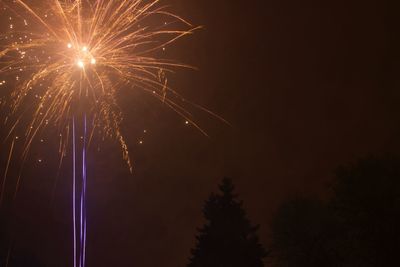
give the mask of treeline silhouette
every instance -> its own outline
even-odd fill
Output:
[[[370,158],[362,160],[354,164],[339,168],[336,173],[336,178],[333,182],[331,188],[332,196],[326,201],[311,199],[299,198],[288,201],[279,209],[272,225],[272,244],[273,258],[277,266],[352,266],[356,267],[385,266],[400,266],[399,250],[400,246],[400,161],[395,158]]]
[[[290,199],[280,206],[271,225],[272,233],[268,256],[268,266],[297,267],[363,267],[400,266],[400,159],[388,157],[371,158],[361,160],[354,164],[338,168],[330,188],[331,196],[326,200],[299,198]],[[221,194],[212,194],[205,204],[203,212],[207,222],[199,231],[196,247],[192,250],[192,254],[187,267],[254,267],[264,266],[263,259],[268,254],[259,242],[256,233],[258,227],[252,226],[246,217],[241,204],[233,193],[233,185],[229,179],[224,179],[220,188]]]
[[[379,158],[371,157],[340,168],[335,172],[335,177],[330,186],[330,195],[324,199],[296,198],[288,200],[279,207],[270,226],[271,232],[270,241],[267,249],[259,242],[258,232],[259,226],[251,223],[248,218],[241,202],[235,192],[232,180],[225,177],[219,187],[219,192],[211,194],[204,204],[203,213],[206,222],[198,231],[195,245],[188,260],[187,267],[261,267],[265,266],[300,267],[359,267],[400,266],[400,159],[387,157]],[[30,253],[13,245],[8,230],[9,226],[5,215],[0,213],[0,266],[19,267],[35,267],[44,266]]]

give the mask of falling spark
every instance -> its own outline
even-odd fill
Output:
[[[12,142],[10,148],[9,154],[6,167],[4,173],[1,189],[0,196],[0,204],[2,203],[4,195],[5,188],[7,180],[7,175],[10,163],[14,149],[15,140],[17,140],[17,138],[15,138]]]

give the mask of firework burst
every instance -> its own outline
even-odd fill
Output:
[[[132,165],[129,158],[127,146],[120,130],[122,116],[117,101],[117,94],[120,88],[138,88],[149,93],[182,116],[204,133],[193,121],[182,105],[187,101],[168,86],[167,74],[177,68],[190,66],[159,58],[166,46],[197,29],[181,18],[169,12],[155,0],[10,0],[0,2],[0,6],[5,14],[9,15],[8,31],[0,36],[0,86],[10,85],[2,94],[7,95],[6,100],[0,100],[4,107],[10,109],[4,123],[10,128],[8,137],[13,137],[17,129],[26,125],[27,120],[23,158],[23,163],[35,138],[48,127],[57,127],[60,137],[60,167],[72,136],[72,153],[73,169],[72,192],[73,256],[73,266],[85,267],[86,251],[86,149],[91,136],[96,132],[105,137],[115,138],[120,143],[123,153],[123,157],[132,172]],[[12,141],[0,193],[0,205],[4,195],[7,173],[17,136]],[[77,145],[76,127],[75,118],[81,118],[84,122],[83,144]],[[86,133],[88,116],[91,122],[90,133]],[[15,195],[21,180],[19,175],[16,186]],[[80,158],[82,163],[76,162]]]
[[[159,4],[159,0],[117,0],[113,1],[97,0],[61,0],[29,1],[16,0],[0,2],[5,10],[12,13],[19,21],[10,20],[8,32],[1,36],[0,58],[1,62],[0,74],[4,77],[13,77],[15,84],[6,105],[11,108],[10,116],[17,119],[5,121],[10,124],[10,136],[18,123],[22,107],[33,106],[32,116],[26,131],[25,154],[38,133],[50,125],[56,125],[64,136],[69,136],[71,118],[77,114],[90,114],[93,119],[92,132],[99,131],[102,135],[117,139],[121,145],[124,158],[132,169],[127,147],[120,130],[122,116],[116,100],[116,94],[120,88],[139,88],[151,94],[185,118],[197,127],[179,101],[186,102],[167,84],[167,74],[178,67],[190,67],[168,60],[160,59],[158,55],[170,44],[179,38],[192,33],[197,28],[181,18],[167,11]],[[68,138],[61,141],[64,153]],[[0,85],[4,85],[5,79]]]

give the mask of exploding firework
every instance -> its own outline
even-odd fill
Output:
[[[169,87],[166,76],[176,68],[189,66],[159,57],[168,45],[197,29],[183,19],[169,12],[159,4],[159,0],[30,0],[0,1],[3,14],[9,15],[8,31],[0,35],[0,87],[8,86],[9,94],[3,90],[8,97],[0,102],[6,108],[10,108],[5,123],[10,129],[8,136],[12,137],[17,129],[28,123],[26,128],[23,160],[24,162],[32,143],[39,134],[47,128],[56,126],[60,134],[60,165],[65,154],[72,135],[73,180],[72,197],[74,241],[73,266],[85,267],[86,245],[86,148],[91,136],[96,132],[103,136],[118,139],[123,152],[123,157],[132,169],[127,147],[120,130],[122,116],[117,101],[117,94],[120,88],[138,88],[149,93],[182,116],[201,131],[182,104],[189,103],[176,92]],[[81,118],[84,122],[81,173],[78,172],[75,118]],[[9,155],[0,194],[0,204],[3,196],[7,173],[17,136],[11,142]],[[90,133],[86,134],[88,116],[91,122]],[[81,176],[81,184],[77,184],[77,176]]]
[[[12,78],[14,85],[6,106],[11,108],[10,115],[14,120],[7,118],[7,122],[10,126],[10,136],[23,115],[22,107],[28,106],[32,108],[30,121],[26,131],[26,154],[38,133],[51,125],[56,125],[64,137],[70,135],[71,118],[77,114],[90,114],[93,119],[92,134],[95,130],[104,136],[117,139],[121,145],[124,158],[131,168],[127,146],[120,130],[122,116],[117,103],[116,95],[121,88],[138,88],[151,94],[197,127],[183,107],[181,102],[186,102],[167,84],[167,74],[176,68],[189,66],[168,60],[160,59],[160,55],[167,46],[179,38],[192,33],[196,28],[181,18],[167,11],[159,4],[159,0],[117,0],[113,1],[97,0],[63,0],[29,1],[16,0],[1,2],[5,11],[10,12],[9,31],[1,36],[0,63],[0,73],[5,81],[0,81],[0,87]],[[62,147],[66,146],[69,138],[65,138]]]

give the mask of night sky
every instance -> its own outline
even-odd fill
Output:
[[[192,36],[180,40],[166,51],[181,62],[196,66],[199,70],[182,70],[169,77],[171,85],[187,98],[213,111],[228,121],[230,125],[193,108],[196,120],[210,136],[205,136],[172,111],[141,91],[122,90],[121,105],[124,113],[123,132],[127,139],[134,164],[134,173],[130,174],[116,142],[108,140],[100,143],[101,151],[93,145],[89,153],[87,266],[105,267],[109,266],[168,267],[185,266],[195,241],[196,228],[203,224],[201,209],[204,201],[225,175],[232,178],[252,222],[261,224],[260,237],[267,247],[269,242],[269,224],[275,210],[283,200],[297,195],[326,197],[330,180],[336,167],[371,154],[397,153],[400,148],[400,31],[398,25],[399,6],[387,1],[329,1],[263,0],[235,1],[163,0],[174,12],[203,27]],[[58,169],[55,149],[50,136],[47,143],[35,145],[23,172],[23,182],[13,208],[17,230],[15,246],[31,253],[47,266],[71,266],[72,242],[70,203],[71,170],[68,161],[61,167],[57,185],[53,191],[55,177]],[[2,171],[9,148],[3,143],[1,147]],[[18,172],[18,157],[12,163],[14,179]]]

